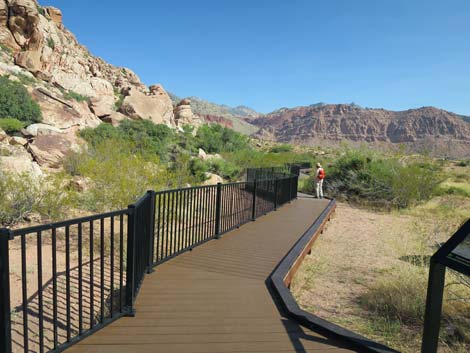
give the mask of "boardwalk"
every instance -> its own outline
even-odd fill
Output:
[[[280,312],[267,287],[266,280],[275,267],[303,233],[315,221],[328,202],[304,198],[300,198],[278,210],[225,235],[221,239],[211,241],[156,268],[155,272],[146,277],[136,303],[136,316],[132,318],[122,318],[67,350],[70,353],[202,353],[208,352],[221,353],[330,352],[353,352],[340,343],[308,330],[285,318]]]

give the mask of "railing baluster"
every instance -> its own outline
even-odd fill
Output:
[[[38,284],[38,302],[39,324],[39,349],[40,353],[44,353],[44,318],[43,295],[42,271],[42,232],[38,230],[37,235],[37,260],[38,272],[37,276]]]
[[[83,259],[82,240],[83,242],[82,235],[82,225],[81,221],[78,225],[78,240],[77,238],[78,246],[78,295],[79,317],[79,326],[78,331],[81,336],[83,332]]]
[[[0,229],[0,352],[10,353],[12,348],[11,333],[11,319],[10,296],[10,281],[9,258],[9,241],[11,237],[11,232],[7,229]]]
[[[69,226],[66,226],[65,230],[66,234],[66,303],[66,317],[67,327],[66,331],[67,335],[67,342],[70,342],[71,338],[71,304],[70,281],[70,233]]]
[[[94,236],[93,221],[89,221],[89,245],[90,249],[89,252],[90,268],[89,281],[90,281],[89,285],[90,291],[89,295],[90,305],[90,311],[89,315],[90,325],[90,329],[93,329],[94,325],[94,257]]]
[[[113,215],[110,219],[110,277],[111,275],[110,282],[110,317],[113,318],[114,314],[114,274],[115,270],[114,265],[114,246],[115,248],[114,241],[114,218]]]
[[[123,282],[124,254],[124,215],[121,214],[120,217],[119,226],[120,232],[119,239],[120,237],[119,262],[120,262],[119,269],[119,288],[120,286],[119,293],[119,313],[123,313]]]
[[[52,242],[52,263],[53,297],[53,345],[54,349],[57,349],[58,343],[58,330],[57,323],[58,319],[57,306],[57,244],[56,246],[57,240],[56,230],[54,227],[51,232]]]
[[[29,351],[29,345],[28,310],[28,302],[27,279],[26,250],[26,235],[22,233],[21,238],[21,252],[22,274],[22,300],[23,322],[23,336],[24,351],[27,352]],[[57,317],[56,300],[55,300],[53,305],[55,313],[54,318],[54,348],[57,344],[57,330],[56,319]],[[55,283],[53,291],[55,299],[57,290],[57,286]],[[53,249],[53,258],[55,252]],[[57,277],[53,274],[54,279]],[[54,273],[54,267],[53,270]]]

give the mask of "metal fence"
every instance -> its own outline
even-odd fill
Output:
[[[151,272],[154,267],[181,253],[257,218],[296,198],[298,175],[282,175],[282,177],[180,189],[157,192],[149,191],[134,204],[123,210],[18,230],[0,229],[0,352],[59,352],[122,316],[132,316],[134,312],[133,306],[146,273]]]

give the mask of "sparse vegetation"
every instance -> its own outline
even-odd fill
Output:
[[[55,42],[53,38],[52,37],[48,37],[50,38],[47,38],[47,44],[53,51],[55,48]]]
[[[82,95],[73,91],[70,90],[63,93],[64,99],[69,100],[74,100],[78,102],[84,102],[89,101],[89,97],[84,95]]]
[[[30,86],[36,83],[36,79],[34,77],[28,76],[22,73],[19,73],[17,76],[19,80],[22,84],[26,86]]]
[[[3,44],[0,44],[0,50],[10,55],[12,54],[12,50],[10,48]]]
[[[119,89],[115,88],[114,89],[115,101],[114,106],[114,110],[117,111],[121,108],[122,105],[125,98],[125,97]]]
[[[6,118],[15,119],[20,121],[27,125],[33,123],[40,122],[42,119],[41,111],[38,104],[34,102],[24,86],[19,82],[10,81],[7,76],[0,76],[0,120]]]

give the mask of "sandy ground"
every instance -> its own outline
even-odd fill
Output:
[[[398,217],[392,215],[375,213],[339,203],[335,216],[324,233],[314,246],[311,255],[307,257],[293,284],[293,291],[302,306],[325,318],[330,318],[339,315],[351,314],[359,296],[367,289],[366,285],[372,281],[380,272],[392,266],[398,260],[391,255],[396,251],[395,240],[400,238],[401,234],[411,226],[412,219],[406,216]]]
[[[408,352],[418,352],[421,338],[421,327],[411,328],[403,326],[388,337],[384,337],[376,325],[377,317],[360,305],[360,297],[367,292],[369,287],[397,265],[403,265],[405,258],[411,258],[415,255],[423,252],[417,250],[437,237],[441,241],[453,234],[444,232],[438,236],[432,233],[437,226],[429,217],[425,220],[417,214],[378,213],[339,203],[336,213],[325,231],[313,246],[311,255],[307,256],[292,283],[292,292],[303,309],[312,312],[321,317],[388,345],[394,345],[397,349]],[[457,353],[453,350],[443,347],[439,351]],[[411,342],[402,342],[403,337],[407,337]],[[423,242],[423,234],[430,235]],[[401,339],[397,336],[399,331]]]

